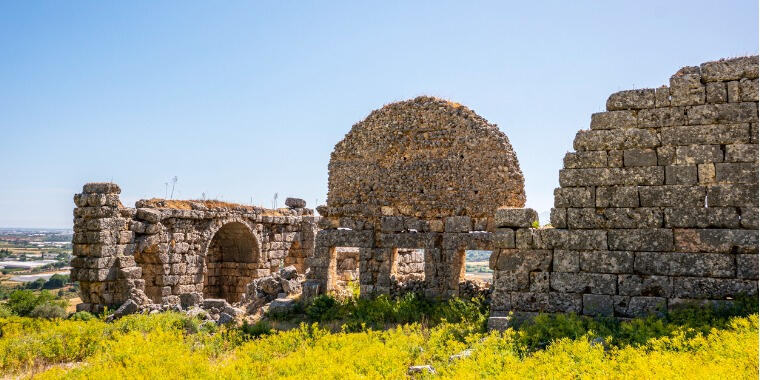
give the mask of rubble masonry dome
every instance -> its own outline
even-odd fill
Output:
[[[352,216],[378,217],[382,215],[400,215],[428,219],[436,219],[456,215],[465,215],[473,217],[490,217],[498,207],[523,207],[525,202],[524,181],[517,158],[506,135],[495,126],[463,105],[432,97],[418,97],[414,99],[390,104],[372,112],[366,119],[354,125],[346,137],[335,146],[329,165],[327,212],[331,217]]]

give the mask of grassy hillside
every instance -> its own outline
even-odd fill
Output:
[[[460,379],[548,377],[557,378],[756,378],[758,371],[758,318],[755,305],[723,310],[687,309],[658,319],[654,317],[623,322],[579,317],[574,315],[542,316],[516,330],[486,333],[483,327],[486,309],[478,301],[455,300],[441,305],[406,296],[403,300],[382,299],[371,301],[322,299],[315,304],[304,306],[303,314],[281,315],[271,324],[296,326],[286,331],[273,330],[265,323],[234,328],[219,327],[176,313],[128,316],[112,323],[80,314],[66,320],[51,320],[12,316],[0,318],[0,370],[4,375],[40,378],[153,378],[172,379],[201,378],[218,379],[241,378],[405,378],[410,365],[431,365],[437,373],[413,376]],[[407,319],[418,318],[421,311],[428,315],[424,323],[402,323]],[[451,356],[470,348],[471,355],[456,359]],[[363,318],[380,330],[358,322]]]

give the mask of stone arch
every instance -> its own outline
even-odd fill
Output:
[[[234,220],[218,223],[210,232],[211,237],[202,256],[204,264],[203,269],[203,298],[223,298],[232,303],[239,301],[245,291],[245,286],[256,277],[260,262],[261,251],[259,242],[253,230],[244,221]]]

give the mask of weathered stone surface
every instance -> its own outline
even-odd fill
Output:
[[[565,155],[564,160],[564,168],[600,168],[608,166],[607,153],[606,151],[587,151],[583,152],[570,152]]]
[[[725,146],[725,162],[758,162],[758,144],[730,144]]]
[[[703,63],[701,67],[702,80],[706,82],[723,81],[739,80],[743,78],[754,79],[758,79],[758,56],[742,57]]]
[[[629,185],[659,185],[664,183],[664,168],[657,166],[655,167],[612,168],[572,169],[562,169],[560,172],[560,184],[562,187],[583,186],[589,186],[593,185],[600,186]]]
[[[557,272],[578,272],[580,269],[580,252],[578,251],[554,250],[552,271]]]
[[[564,188],[556,188],[554,191],[554,207],[594,207],[595,203],[594,187],[566,187]],[[637,202],[636,200],[636,205],[638,205],[638,195],[636,194]],[[634,187],[631,188],[635,191]]]
[[[549,248],[572,250],[603,250],[607,249],[607,235],[605,230],[580,230],[574,231],[550,228],[540,230],[542,242]]]
[[[647,186],[639,187],[639,193],[641,207],[699,207],[704,205],[706,193],[706,188],[702,186],[666,185],[664,186]]]
[[[689,124],[694,125],[725,123],[757,122],[758,118],[758,113],[757,104],[753,102],[746,102],[744,103],[708,104],[691,107],[687,109],[687,116]]]
[[[726,184],[724,185],[713,185],[707,187],[707,198],[706,202],[709,207],[729,207],[733,206],[740,207],[758,207],[758,185],[742,184]]]
[[[673,234],[675,242],[675,246],[678,251],[685,252],[720,252],[727,253],[731,252],[750,253],[756,253],[758,250],[758,230],[724,229],[675,229]]]
[[[502,249],[499,253],[495,270],[518,271],[527,273],[533,271],[548,271],[551,265],[552,259],[552,252],[548,250],[528,250]]]
[[[638,188],[635,186],[614,186],[612,187],[597,187],[596,192],[595,207],[639,207],[639,199]],[[592,207],[594,206],[578,205],[576,207]]]
[[[345,138],[336,145],[330,160],[327,205],[336,210],[336,216],[354,216],[370,219],[381,214],[381,207],[390,207],[395,214],[430,219],[459,215],[474,217],[489,217],[498,207],[523,207],[525,200],[523,177],[518,162],[507,137],[498,128],[462,105],[437,98],[420,96],[414,99],[390,104],[372,112],[366,119],[354,125]]]
[[[305,208],[306,206],[306,201],[302,199],[298,198],[287,197],[285,201],[285,205],[290,208]]]
[[[758,254],[740,254],[736,256],[737,278],[744,279],[754,280],[758,280]]]
[[[736,208],[720,207],[687,207],[689,208],[681,207],[677,208],[664,208],[664,227],[685,228],[738,228],[740,225],[740,218]]]
[[[624,166],[628,167],[647,166],[657,166],[657,157],[656,153],[654,149],[628,149],[624,151]]]
[[[616,294],[616,288],[617,276],[613,274],[579,273],[570,273],[554,272],[550,274],[551,290],[566,293],[579,293],[584,294],[588,293],[597,294]]]
[[[585,272],[600,273],[629,273],[633,271],[634,259],[634,253],[626,251],[584,251],[580,253],[580,270]]]
[[[618,278],[618,294],[632,296],[644,296],[669,297],[672,292],[672,281],[670,277],[664,276],[632,275],[620,275]]]
[[[686,107],[674,107],[672,108],[666,108],[646,109],[638,112],[638,126],[641,128],[653,128],[669,126],[677,126],[686,124]]]
[[[446,218],[445,227],[445,232],[468,232],[472,230],[472,219],[467,216],[454,216]]]
[[[757,296],[758,292],[758,282],[753,280],[722,279],[699,277],[676,277],[673,279],[674,285],[673,292],[673,296],[679,298],[706,299],[723,299],[727,297],[734,297],[741,294],[752,296]]]
[[[747,143],[750,141],[750,133],[749,124],[723,124],[692,126],[680,126],[663,128],[660,130],[661,142],[664,145],[716,144],[724,144]]]
[[[735,183],[744,184],[742,183],[754,184],[758,184],[758,167],[757,163],[715,163],[716,177],[716,181],[719,183]]]
[[[639,90],[628,90],[615,93],[609,96],[606,105],[607,110],[610,111],[632,109],[654,108],[655,104],[655,89],[641,89]]]
[[[583,294],[583,314],[593,316],[612,316],[614,313],[614,307],[613,296],[609,295]]]
[[[673,250],[673,231],[669,229],[660,228],[658,229],[640,229],[626,230],[620,229],[608,231],[609,249],[614,250],[651,251],[669,251]]]
[[[677,166],[665,166],[665,185],[690,185],[698,183],[698,165],[679,165]]]
[[[626,228],[652,228],[661,227],[663,218],[662,211],[656,208],[607,208],[603,209],[597,208],[572,208],[567,210],[567,226],[572,229],[603,229]]]
[[[590,129],[610,129],[631,128],[635,128],[637,125],[637,112],[635,111],[623,110],[625,111],[616,111],[595,113],[591,115],[591,120]]]
[[[503,208],[496,210],[494,215],[494,219],[496,227],[513,227],[517,228],[524,227],[530,227],[534,225],[534,223],[538,223],[538,215],[535,210],[527,208]]]
[[[611,130],[582,130],[577,133],[573,145],[577,151],[595,151],[615,149],[650,148],[658,146],[660,141],[657,133],[646,129],[628,128],[629,129]]]

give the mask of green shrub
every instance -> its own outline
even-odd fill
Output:
[[[89,321],[95,319],[97,319],[97,317],[90,313],[86,311],[80,311],[74,313],[70,315],[68,319],[76,321]]]
[[[339,306],[338,302],[332,297],[328,295],[319,295],[312,301],[310,305],[306,307],[306,313],[310,320],[317,321],[325,321],[334,319],[338,316]]]
[[[30,317],[38,318],[55,319],[62,319],[67,316],[67,312],[61,305],[47,302],[36,306],[29,314]]]
[[[22,316],[29,316],[35,308],[46,303],[64,308],[66,304],[66,300],[59,299],[47,291],[41,291],[37,293],[30,290],[16,290],[10,294],[6,304],[15,315]]]
[[[253,324],[249,324],[246,320],[244,322],[240,329],[246,338],[258,338],[262,336],[271,334],[273,330],[267,322],[263,321],[259,321]]]

